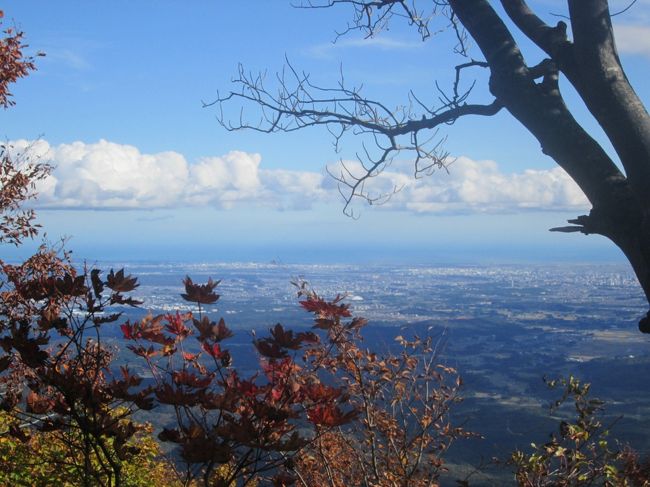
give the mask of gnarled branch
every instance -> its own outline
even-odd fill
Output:
[[[219,107],[218,121],[229,131],[248,129],[264,132],[291,132],[312,126],[325,126],[334,138],[334,145],[338,152],[343,135],[349,132],[366,138],[356,155],[361,167],[355,171],[342,161],[339,170],[328,168],[329,172],[339,184],[339,189],[345,201],[344,213],[353,216],[350,205],[354,197],[360,197],[372,205],[386,200],[400,188],[394,188],[389,194],[373,194],[366,186],[369,179],[379,174],[401,151],[412,151],[415,155],[414,176],[418,177],[445,166],[448,155],[443,149],[437,130],[441,125],[454,123],[458,118],[469,115],[492,116],[503,107],[497,99],[487,104],[467,104],[473,84],[467,89],[461,89],[461,73],[468,68],[488,66],[485,62],[471,61],[457,66],[455,79],[451,92],[446,94],[439,88],[441,94],[437,104],[427,104],[411,92],[408,105],[392,108],[362,95],[362,87],[348,87],[342,74],[335,88],[324,88],[312,82],[308,73],[297,71],[288,60],[284,70],[276,75],[275,91],[268,87],[265,73],[253,74],[239,67],[238,75],[233,81],[239,89],[217,97],[215,101],[203,105]],[[234,121],[226,115],[227,105],[234,100],[251,104],[259,110],[257,118],[251,121],[241,107],[238,120]]]
[[[429,10],[417,8],[414,0],[325,0],[321,1],[305,0],[294,5],[299,8],[327,8],[347,3],[353,7],[353,21],[347,24],[345,29],[336,33],[337,39],[353,31],[361,31],[367,39],[385,29],[391,18],[395,16],[406,19],[409,24],[415,26],[423,40],[431,35],[429,28],[430,21],[445,4],[444,2],[432,1]]]

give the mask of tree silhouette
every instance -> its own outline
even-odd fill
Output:
[[[504,14],[499,14],[488,0],[431,0],[426,2],[410,0],[307,0],[298,6],[309,8],[327,8],[346,4],[352,11],[352,19],[340,35],[357,30],[367,37],[375,36],[392,20],[401,19],[413,26],[424,40],[431,36],[430,24],[442,20],[456,40],[455,50],[463,60],[455,68],[455,81],[449,93],[438,90],[431,105],[413,93],[403,107],[392,109],[382,102],[366,98],[359,89],[347,85],[343,76],[336,87],[321,87],[313,83],[308,74],[297,71],[290,63],[278,76],[279,88],[268,88],[263,75],[250,74],[241,67],[235,82],[237,89],[219,96],[213,103],[219,106],[222,124],[229,130],[248,128],[266,132],[293,131],[312,126],[325,126],[339,143],[343,135],[350,132],[374,143],[375,147],[364,146],[358,155],[363,171],[359,173],[344,165],[334,176],[345,199],[344,212],[351,214],[350,203],[357,196],[372,202],[383,199],[366,191],[367,179],[377,175],[401,150],[413,152],[416,176],[444,166],[447,157],[436,134],[437,128],[469,115],[491,116],[505,109],[536,137],[543,153],[554,159],[580,187],[592,205],[590,213],[568,221],[573,225],[551,229],[555,231],[603,235],[619,247],[628,259],[649,301],[650,300],[650,118],[643,104],[628,81],[617,53],[607,0],[568,0],[568,15],[553,26],[547,24],[521,0],[500,0]],[[580,124],[567,106],[559,85],[560,75],[566,77],[610,140],[620,161],[621,168]],[[463,90],[462,75],[470,69],[488,69],[490,98],[479,103],[470,103],[472,86]],[[545,54],[546,58],[534,66],[528,63],[510,27],[512,23]],[[262,110],[260,121],[248,122],[244,113],[235,121],[226,119],[227,103],[252,104]],[[467,43],[471,37],[482,54],[482,59],[471,58]],[[650,332],[649,314],[638,323],[642,332]]]

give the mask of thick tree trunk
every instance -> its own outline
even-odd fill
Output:
[[[528,67],[514,39],[506,26],[486,0],[448,0],[456,15],[480,48],[491,70],[490,89],[499,102],[537,138],[544,153],[553,158],[578,184],[594,207],[590,214],[571,221],[576,224],[571,230],[604,235],[617,245],[629,259],[650,304],[650,188],[648,182],[650,162],[646,148],[650,146],[650,118],[628,83],[614,49],[605,0],[580,0],[601,6],[599,15],[583,15],[573,28],[586,32],[597,31],[599,37],[593,44],[603,43],[602,49],[595,49],[584,41],[575,46],[567,41],[564,28],[560,26],[553,28],[546,26],[530,12],[522,0],[503,0],[504,6],[513,19],[529,37],[555,57],[534,68]],[[558,87],[559,68],[563,64],[569,71],[568,76],[581,95],[614,144],[628,173],[626,177],[602,148],[577,122],[565,104]],[[650,313],[639,324],[641,331],[650,332]],[[596,79],[607,85],[599,101]],[[577,16],[590,9],[577,7],[572,1],[572,8]],[[617,120],[606,120],[609,113]],[[578,53],[586,59],[575,60]],[[611,71],[605,63],[613,64]]]
[[[610,209],[607,215],[600,215],[596,210],[592,210],[582,229],[583,233],[590,233],[589,229],[595,224],[597,229],[592,233],[598,233],[607,237],[619,247],[628,259],[634,271],[645,294],[647,301],[650,302],[650,244],[647,214],[648,208],[638,209],[638,202],[636,208],[622,208]],[[639,329],[644,333],[650,333],[650,311],[639,323]]]

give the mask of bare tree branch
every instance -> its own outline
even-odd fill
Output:
[[[337,36],[359,31],[368,39],[387,27],[392,17],[405,20],[416,29],[423,40],[445,29],[457,39],[454,51],[465,59],[455,67],[455,78],[448,90],[436,82],[428,100],[410,90],[407,104],[393,108],[364,96],[361,87],[349,87],[342,75],[336,87],[327,89],[312,83],[308,74],[298,72],[289,64],[277,77],[277,89],[270,91],[263,74],[253,75],[240,68],[235,84],[239,87],[207,105],[219,105],[219,121],[229,130],[248,128],[264,132],[293,131],[312,126],[325,126],[333,138],[337,152],[346,133],[361,136],[361,149],[357,153],[357,162],[340,161],[338,167],[326,169],[338,184],[345,203],[344,212],[352,216],[351,201],[357,196],[374,205],[385,201],[401,189],[397,187],[376,195],[369,180],[382,172],[402,151],[414,152],[414,177],[421,177],[450,164],[438,129],[466,115],[492,116],[505,107],[539,142],[543,153],[551,157],[576,182],[593,206],[590,213],[568,222],[574,226],[552,229],[561,232],[578,232],[604,235],[615,243],[629,259],[650,303],[650,116],[627,79],[617,53],[607,0],[567,0],[573,40],[567,37],[568,24],[562,21],[550,27],[529,8],[525,0],[499,0],[508,18],[549,57],[529,66],[503,15],[495,10],[490,0],[427,0],[427,9],[418,8],[415,0],[298,0],[300,8],[327,8],[343,5],[351,7],[353,18]],[[623,167],[579,123],[561,95],[559,80],[561,73],[567,77],[613,145]],[[461,82],[466,69],[488,68],[490,100],[480,104],[469,102],[475,84]],[[235,124],[225,107],[232,103],[255,106],[259,116],[251,121],[242,109]],[[477,45],[485,60],[475,59],[468,54],[468,39]],[[641,331],[650,333],[650,313],[640,324]],[[623,13],[637,2],[630,0]]]
[[[584,2],[569,0],[569,8],[574,39],[573,44],[577,70],[566,74],[591,112],[606,133],[613,145],[625,169],[631,187],[638,199],[650,208],[650,163],[650,117],[644,105],[630,84],[617,53],[607,0],[591,0]]]
[[[543,22],[528,6],[524,0],[501,0],[502,5],[510,18],[524,34],[542,49],[550,56],[557,60],[559,50],[566,47],[569,43],[566,33],[567,25],[564,21],[559,21],[555,27],[551,27]]]
[[[375,193],[366,187],[369,179],[380,174],[401,151],[411,151],[415,153],[414,174],[418,177],[431,173],[433,169],[445,167],[448,155],[443,149],[436,129],[443,124],[453,124],[458,118],[468,115],[492,116],[503,107],[496,99],[487,104],[468,104],[466,101],[474,84],[467,89],[461,89],[461,77],[464,70],[475,67],[486,68],[488,63],[472,60],[456,67],[453,87],[448,95],[438,86],[441,95],[437,105],[426,104],[411,91],[409,105],[389,109],[384,103],[366,98],[362,93],[362,87],[348,87],[342,72],[335,88],[324,88],[312,82],[308,73],[298,72],[287,59],[285,68],[275,76],[274,90],[268,87],[265,73],[252,74],[239,67],[238,75],[233,81],[239,90],[222,95],[218,94],[216,100],[204,106],[218,106],[218,121],[229,131],[249,129],[267,133],[276,132],[290,132],[316,126],[325,126],[334,139],[335,150],[340,150],[340,143],[346,132],[362,136],[362,150],[356,154],[361,170],[353,170],[348,163],[341,161],[339,169],[328,168],[328,172],[337,182],[345,202],[344,213],[353,217],[351,202],[357,196],[372,204],[379,204],[386,201],[401,188],[397,187],[386,193]],[[256,119],[248,119],[242,105],[237,122],[227,116],[226,105],[236,100],[238,105],[252,104],[258,114]]]
[[[391,18],[395,16],[404,19],[411,25],[417,28],[418,32],[423,40],[431,36],[429,26],[431,18],[437,14],[440,9],[446,6],[445,2],[433,1],[428,10],[417,8],[415,0],[325,0],[321,1],[305,0],[293,6],[299,8],[329,8],[341,4],[347,4],[353,6],[353,20],[347,24],[345,29],[336,33],[337,39],[353,31],[361,31],[365,38],[369,38],[386,29]]]

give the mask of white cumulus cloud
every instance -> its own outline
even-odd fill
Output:
[[[261,155],[236,151],[217,157],[203,157],[191,165],[181,153],[171,151],[149,154],[142,153],[136,147],[102,140],[89,144],[81,142],[52,146],[43,140],[33,142],[21,140],[12,142],[15,151],[23,151],[28,148],[33,156],[51,162],[55,167],[52,175],[38,186],[38,206],[48,208],[129,209],[208,205],[223,208],[229,208],[239,203],[251,203],[280,208],[303,207],[327,195],[320,187],[324,176],[317,173],[281,170],[260,170]]]
[[[448,167],[448,171],[437,171],[432,175],[413,181],[412,168],[404,162],[389,168],[366,184],[365,189],[371,196],[391,193],[395,188],[400,189],[383,205],[390,208],[408,210],[420,213],[485,213],[506,212],[518,210],[576,210],[588,208],[588,201],[576,184],[565,171],[558,167],[550,170],[526,170],[520,173],[506,174],[500,171],[495,161],[475,161],[466,157],[458,157]],[[360,170],[358,163],[351,162],[345,165],[353,174],[358,175]]]
[[[640,55],[650,58],[650,26],[645,25],[614,24],[615,39],[618,51],[622,53]]]
[[[51,162],[56,167],[51,176],[38,184],[38,206],[45,208],[121,209],[172,208],[187,206],[210,206],[227,209],[244,204],[282,209],[304,209],[319,201],[342,206],[335,182],[322,171],[297,171],[282,169],[263,169],[260,154],[235,151],[216,157],[204,157],[190,164],[181,153],[170,151],[151,154],[142,153],[137,147],[101,140],[96,143],[76,142],[54,146],[43,140],[32,142],[21,140],[12,142],[15,151],[29,150],[32,155]],[[574,210],[588,208],[588,202],[571,178],[560,167],[549,170],[531,170],[510,174],[502,173],[495,161],[478,161],[459,156],[449,167],[449,172],[439,171],[430,176],[415,180],[412,175],[412,165],[405,161],[395,164],[367,182],[365,189],[374,194],[391,193],[394,188],[401,188],[382,208],[403,210],[420,213],[451,213],[504,212],[523,210]],[[354,173],[360,170],[359,163],[349,162],[345,166]]]

